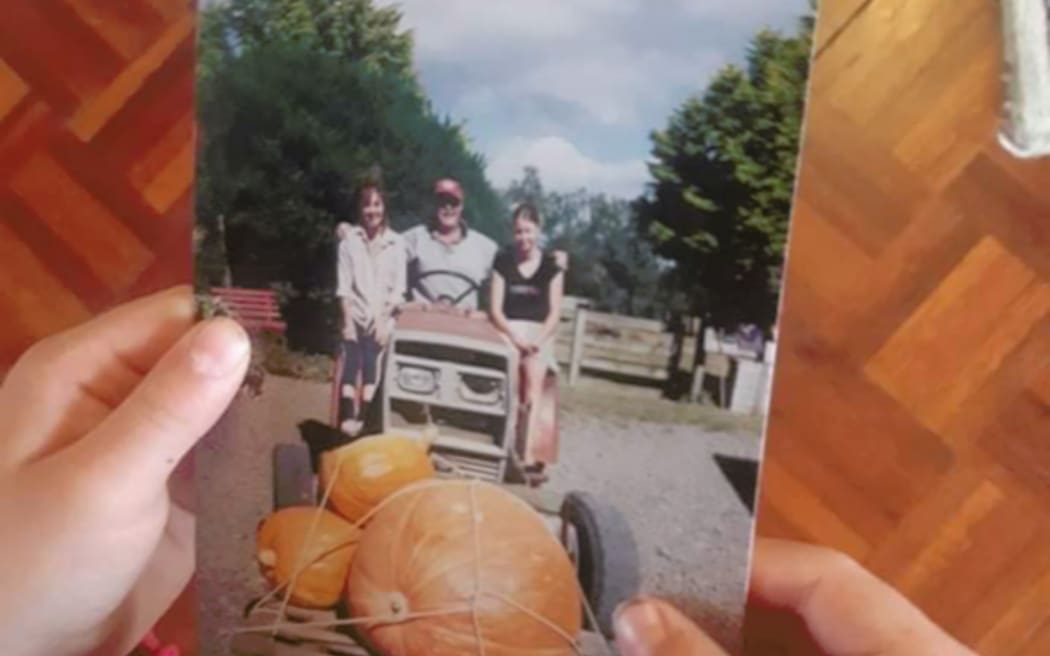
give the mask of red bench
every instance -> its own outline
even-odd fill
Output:
[[[274,290],[263,290],[221,287],[211,288],[211,294],[223,302],[230,310],[234,312],[245,329],[277,332],[283,334],[287,327],[281,316],[276,294]]]

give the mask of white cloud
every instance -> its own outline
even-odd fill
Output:
[[[662,105],[667,95],[680,86],[699,88],[703,80],[725,61],[717,52],[699,52],[691,57],[681,57],[664,51],[630,49],[614,43],[601,48],[593,48],[569,58],[548,60],[536,67],[523,71],[521,76],[507,81],[510,92],[546,95],[576,106],[588,113],[593,120],[605,125],[631,125],[639,120],[643,107],[654,101]]]
[[[463,75],[461,82],[467,86],[449,108],[461,116],[494,111],[523,99],[550,100],[575,108],[583,119],[604,126],[628,126],[638,123],[647,107],[666,105],[670,93],[676,100],[682,87],[699,88],[710,73],[726,61],[726,53],[700,39],[690,45],[670,47],[654,35],[662,28],[658,22],[679,11],[671,4],[654,17],[645,0],[496,0],[388,0],[403,11],[405,25],[414,32],[419,60],[427,66],[443,65],[447,75],[455,66]],[[747,0],[767,3],[780,0]]]
[[[461,59],[464,53],[490,50],[494,47],[515,49],[524,41],[538,42],[553,39],[576,39],[604,17],[628,14],[640,0],[532,0],[526,3],[519,0],[389,0],[381,3],[399,7],[404,15],[404,24],[414,32],[417,52],[424,57]]]
[[[494,149],[488,170],[489,177],[496,186],[504,187],[514,180],[520,178],[526,165],[538,167],[545,186],[553,190],[566,192],[586,187],[591,192],[603,192],[613,196],[632,197],[640,194],[648,177],[646,162],[642,159],[610,162],[603,162],[588,156],[570,141],[558,136],[546,136],[536,139],[517,137],[507,140]]]
[[[413,31],[420,76],[442,111],[465,121],[489,163],[490,178],[501,186],[520,176],[524,165],[537,165],[547,186],[568,191],[581,186],[619,196],[633,196],[641,191],[648,174],[643,158],[648,155],[648,132],[663,125],[671,111],[689,94],[701,91],[717,68],[740,56],[747,39],[763,23],[781,24],[805,8],[805,0],[573,0],[377,0],[382,4],[401,8],[404,27]]]
[[[686,14],[727,25],[741,25],[757,29],[769,25],[783,25],[786,19],[799,16],[807,9],[805,3],[800,1],[788,2],[765,0],[736,0],[729,2],[722,0],[676,0],[674,4]]]
[[[634,127],[645,120],[645,110],[678,102],[681,89],[700,89],[708,77],[728,61],[722,53],[715,51],[698,51],[688,58],[655,49],[633,49],[617,44],[604,44],[566,56],[539,60],[526,67],[510,68],[500,78],[487,80],[488,84],[467,89],[456,100],[453,111],[461,116],[500,112],[524,98],[549,99],[575,109],[585,121],[601,126]]]
[[[742,26],[756,28],[768,23],[779,25],[806,10],[805,0],[607,0],[379,0],[380,4],[399,7],[405,16],[404,25],[415,32],[417,51],[424,56],[458,59],[464,52],[490,50],[494,47],[514,49],[524,43],[547,42],[552,39],[582,42],[594,41],[594,36],[603,36],[603,28],[611,21],[647,24],[653,11],[664,16],[678,13],[697,29]]]

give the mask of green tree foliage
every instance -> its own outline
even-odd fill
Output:
[[[234,0],[231,4],[207,11],[202,30],[198,92],[202,130],[198,178],[197,211],[203,238],[198,252],[199,284],[214,284],[220,281],[219,252],[225,252],[235,285],[251,287],[279,286],[291,293],[286,307],[291,345],[307,350],[328,348],[315,335],[336,335],[337,307],[334,302],[334,229],[338,222],[355,220],[351,193],[356,183],[379,172],[387,193],[388,211],[393,228],[403,230],[426,220],[433,181],[447,175],[461,180],[467,195],[466,213],[474,226],[499,238],[505,233],[505,205],[486,180],[484,159],[469,149],[461,127],[435,113],[408,69],[412,44],[396,31],[396,14],[357,1],[327,4],[334,10],[320,19],[320,3],[304,0]],[[328,22],[335,13],[348,22],[341,26]]]
[[[213,6],[206,10],[202,24],[202,42],[206,54],[214,58],[219,52],[231,57],[237,52],[277,43],[292,43],[311,51],[329,54],[363,65],[374,70],[411,76],[413,39],[410,34],[400,30],[401,12],[395,7],[375,7],[370,0],[231,0],[227,3]]]
[[[668,126],[652,135],[651,189],[635,206],[641,231],[655,245],[657,252],[675,262],[675,276],[692,297],[696,312],[717,327],[730,329],[743,322],[754,322],[769,331],[775,321],[796,171],[812,33],[812,17],[802,19],[798,33],[790,36],[763,30],[752,39],[745,67],[728,66],[718,73],[704,93],[686,101],[671,117]]]

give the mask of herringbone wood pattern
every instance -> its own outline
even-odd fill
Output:
[[[4,370],[27,345],[125,299],[190,279],[194,110],[193,97],[195,2],[188,0],[4,0],[0,22],[0,263],[0,315],[5,319],[0,334],[0,371]]]
[[[817,541],[844,549],[904,592],[956,636],[985,654],[1050,654],[1050,161],[1012,161],[994,140],[1001,99],[999,9],[995,0],[825,0],[818,24],[818,40],[793,231],[759,519],[759,534]],[[807,652],[797,644],[758,635],[770,627],[759,616],[748,626],[754,654]]]
[[[999,151],[993,135],[999,104],[998,12],[994,0],[825,0],[818,28],[819,48],[796,213],[759,527],[760,533],[817,540],[846,549],[907,593],[954,633],[987,654],[1050,654],[1050,531],[1046,504],[1050,471],[1050,162],[1017,163]],[[190,278],[193,47],[192,0],[6,0],[0,24],[0,263],[0,365],[7,365],[27,344],[126,298]],[[755,652],[792,651],[767,639]]]
[[[28,345],[122,301],[179,283],[191,282],[192,191],[194,147],[195,2],[191,0],[3,0],[0,10],[0,342],[0,377]],[[195,653],[194,605],[191,587],[158,629],[161,637],[182,647],[184,655]]]

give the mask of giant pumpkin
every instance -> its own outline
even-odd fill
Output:
[[[347,585],[348,606],[353,617],[379,620],[360,627],[368,641],[386,656],[447,656],[479,653],[479,638],[488,656],[567,656],[576,653],[572,641],[578,637],[582,623],[581,598],[573,564],[540,515],[522,501],[497,486],[480,482],[435,479],[408,487],[389,499],[378,511],[362,535]]]
[[[391,493],[411,483],[435,476],[435,471],[428,455],[428,441],[397,435],[375,435],[355,441],[345,446],[323,453],[320,465],[320,483],[322,491],[332,486],[328,504],[342,516],[356,523]]]
[[[353,525],[332,512],[317,507],[289,507],[275,512],[260,522],[257,532],[257,559],[261,572],[268,582],[275,587],[289,585],[297,568],[303,568],[290,595],[290,602],[298,606],[318,609],[333,608],[341,598],[352,558],[361,532]]]

